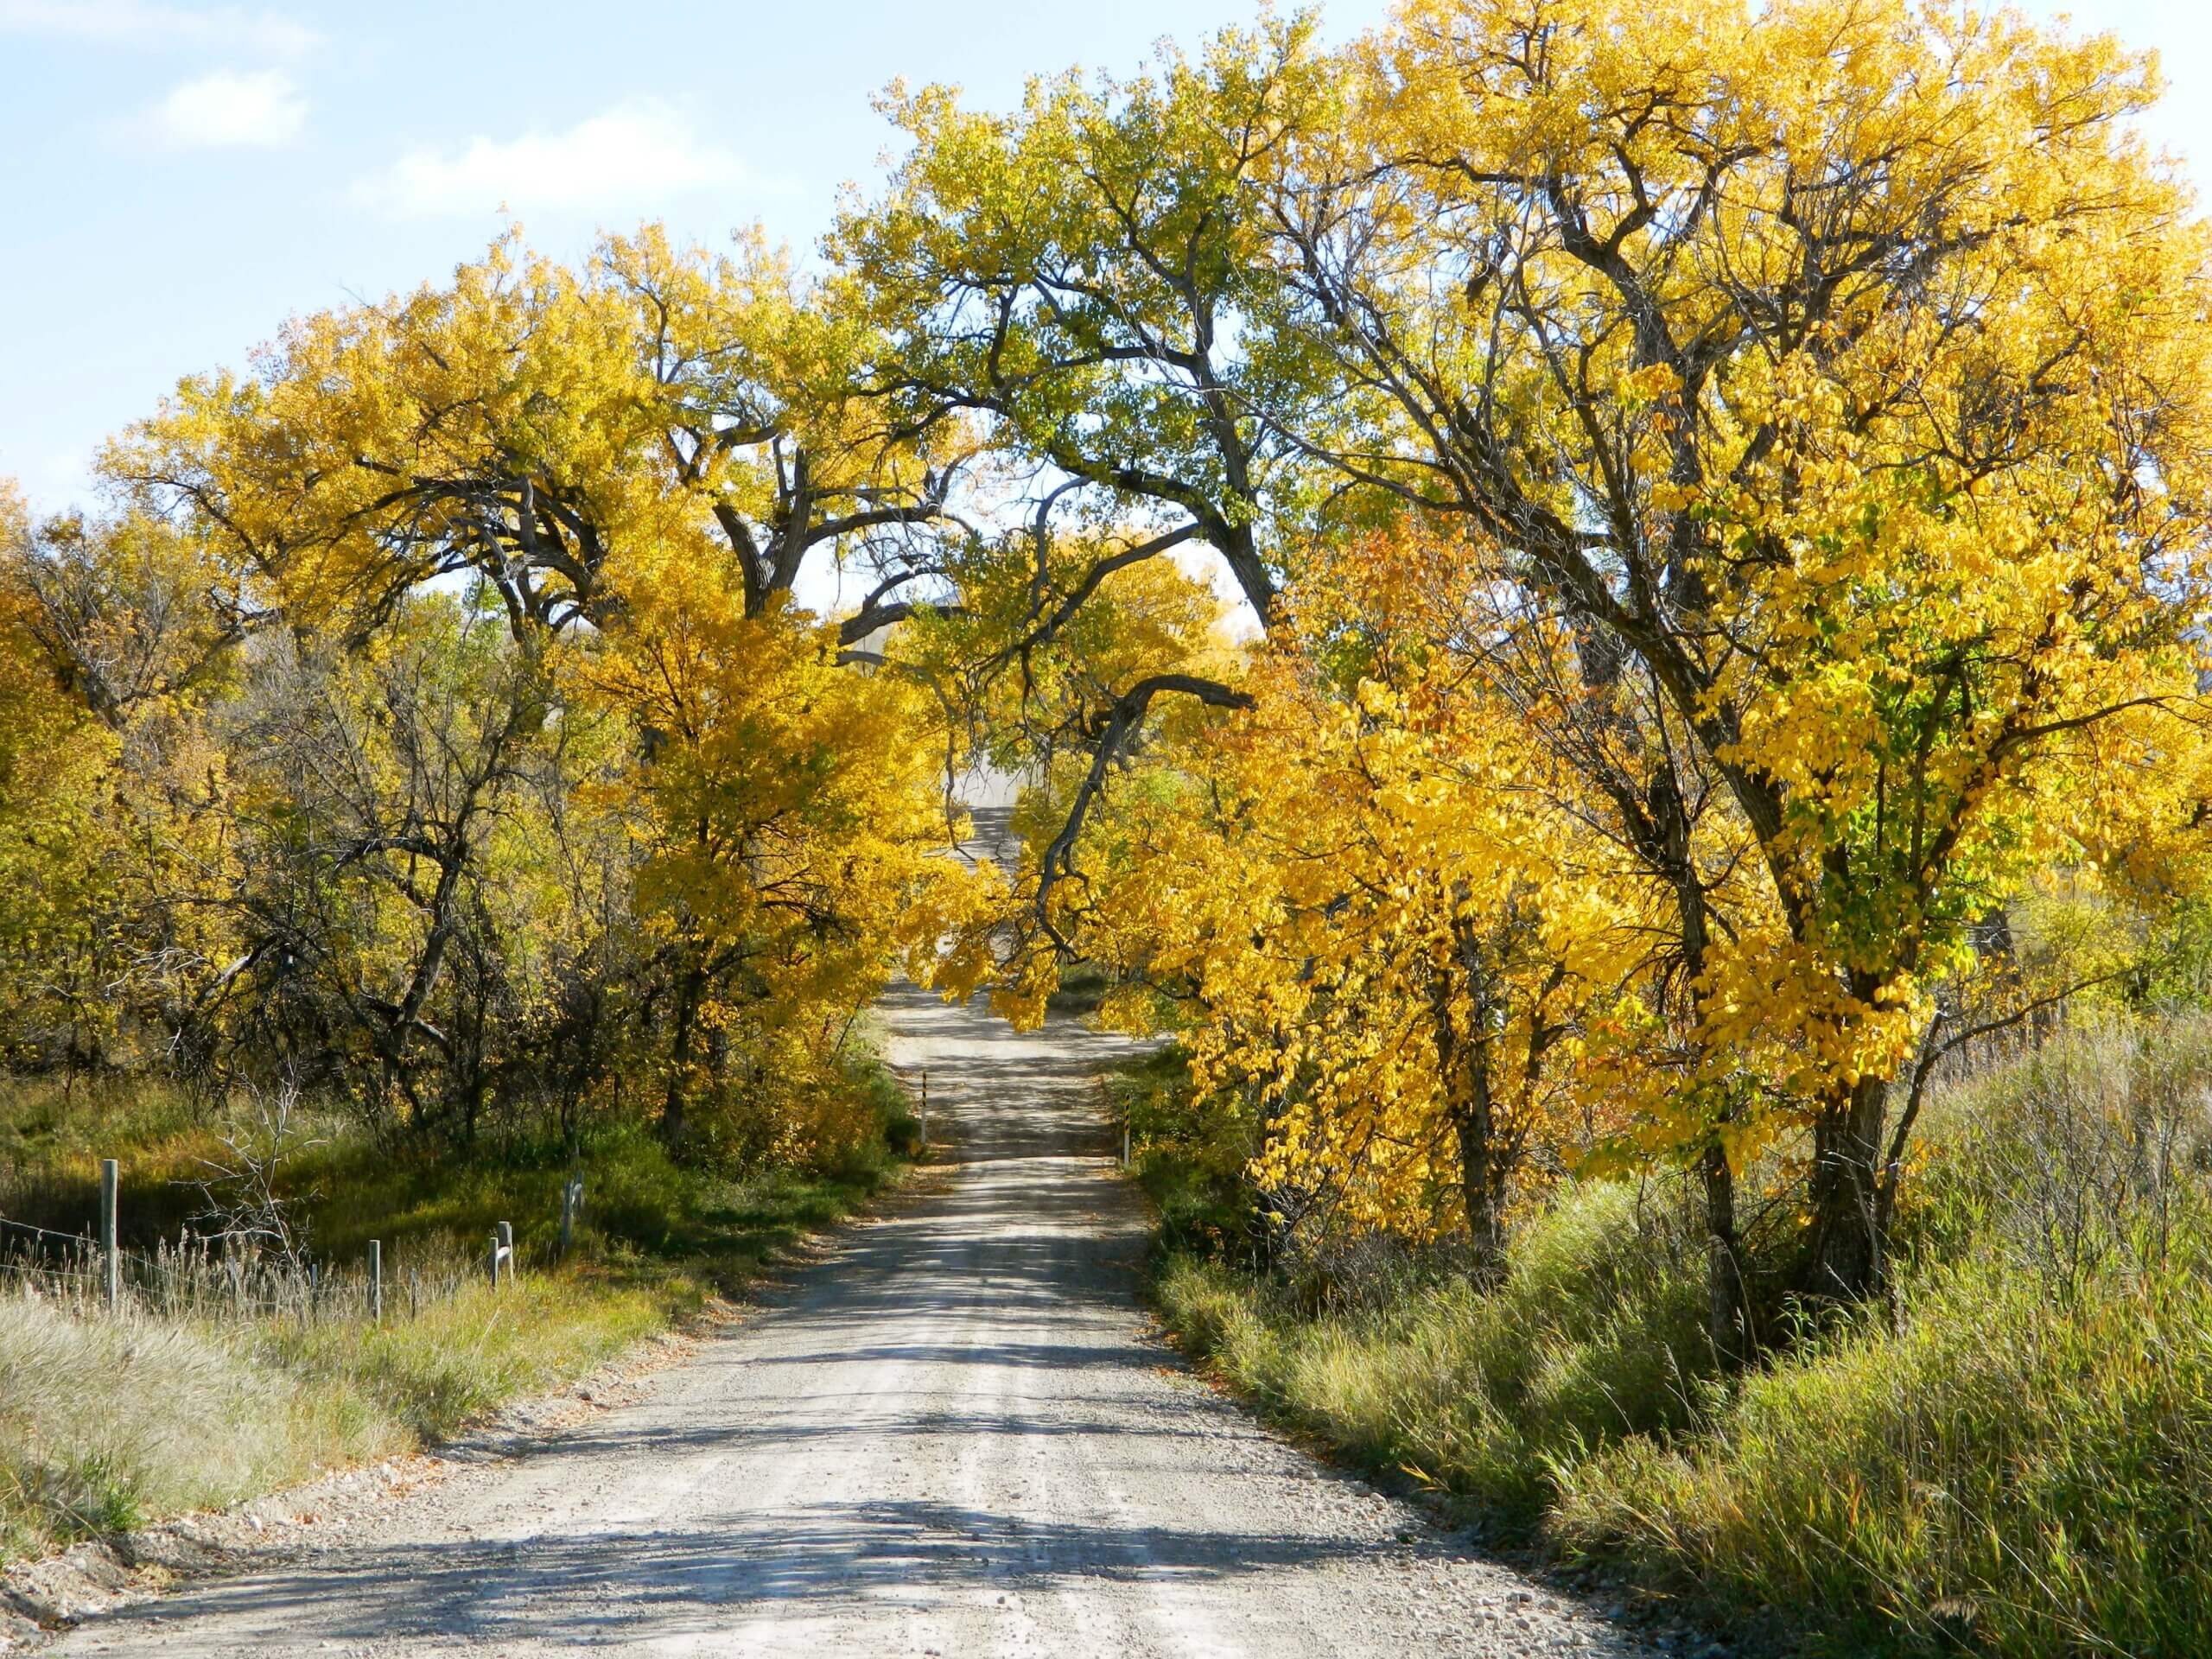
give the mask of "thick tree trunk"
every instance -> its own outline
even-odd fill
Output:
[[[1496,1169],[1489,1112],[1485,1104],[1470,1101],[1456,1116],[1455,1126],[1461,1166],[1461,1191],[1472,1254],[1471,1277],[1482,1289],[1494,1287],[1503,1276],[1506,1263],[1505,1236],[1503,1212],[1503,1184]]]
[[[1886,1114],[1887,1079],[1867,1077],[1829,1104],[1816,1123],[1809,1197],[1813,1217],[1800,1288],[1816,1300],[1838,1302],[1861,1301],[1879,1289],[1884,1266],[1879,1206],[1881,1138]]]

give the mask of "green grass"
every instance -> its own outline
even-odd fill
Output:
[[[240,1321],[83,1318],[9,1291],[0,1297],[0,1560],[190,1508],[225,1504],[340,1466],[444,1440],[520,1396],[572,1382],[644,1338],[696,1313],[713,1295],[741,1293],[808,1233],[841,1220],[899,1176],[897,1094],[885,1072],[856,1070],[853,1084],[886,1132],[826,1168],[716,1175],[677,1166],[642,1129],[609,1130],[585,1138],[575,1166],[561,1147],[512,1144],[468,1158],[391,1153],[325,1123],[323,1141],[296,1157],[283,1182],[317,1258],[340,1268],[359,1262],[371,1237],[383,1241],[388,1319],[379,1329],[358,1318],[283,1316]],[[206,1204],[192,1184],[222,1148],[181,1097],[157,1087],[112,1085],[89,1094],[33,1082],[0,1089],[0,1213],[74,1231],[95,1212],[97,1158],[121,1160],[125,1240],[169,1237]],[[500,1219],[514,1224],[523,1269],[516,1284],[496,1294],[473,1276],[488,1234]],[[585,1175],[587,1206],[571,1258],[555,1262],[560,1192],[574,1166]],[[409,1274],[462,1288],[410,1306]]]
[[[1712,1363],[1699,1320],[1702,1288],[1692,1268],[1643,1236],[1630,1190],[1611,1185],[1585,1188],[1530,1228],[1518,1243],[1504,1286],[1485,1297],[1451,1275],[1411,1276],[1349,1312],[1305,1313],[1292,1287],[1182,1253],[1166,1258],[1154,1286],[1169,1325],[1240,1389],[1370,1468],[1403,1471],[1458,1500],[1456,1508],[1500,1536],[1523,1541],[1536,1535],[1550,1498],[1552,1466],[1611,1438],[1674,1429],[1691,1421]]]
[[[2212,1285],[2199,1258],[2130,1282],[2115,1274],[2070,1306],[2053,1303],[2036,1284],[1986,1258],[1938,1274],[1913,1293],[1895,1330],[1878,1321],[1749,1378],[1698,1435],[1673,1447],[1631,1436],[1560,1470],[1551,1535],[1565,1548],[1624,1560],[1649,1577],[1695,1592],[1724,1615],[1788,1607],[1821,1652],[1923,1651],[1955,1637],[1991,1655],[2182,1654],[2200,1651],[2212,1623]]]
[[[1942,1104],[1904,1231],[1910,1246],[1896,1306],[1815,1334],[1740,1379],[1720,1379],[1700,1330],[1702,1279],[1690,1229],[1618,1183],[1574,1186],[1516,1238],[1504,1287],[1485,1297],[1411,1257],[1318,1299],[1297,1273],[1268,1274],[1185,1249],[1165,1254],[1154,1282],[1158,1306],[1185,1344],[1268,1411],[1370,1468],[1412,1472],[1493,1533],[1618,1571],[1790,1652],[1833,1656],[1968,1651],[2024,1658],[2199,1653],[2212,1629],[2212,1192],[2207,1192],[2212,1027],[2183,1020],[2142,1033],[2083,1033],[1955,1091]]]

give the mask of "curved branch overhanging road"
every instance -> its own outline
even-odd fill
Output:
[[[1188,1375],[1149,1334],[1134,1287],[1146,1233],[1139,1201],[1116,1173],[1092,1079],[1122,1046],[1069,1022],[1020,1035],[987,1014],[901,988],[881,1009],[903,1073],[927,1067],[934,1121],[957,1137],[961,1161],[941,1187],[850,1230],[768,1311],[705,1339],[693,1357],[580,1429],[391,1505],[370,1529],[307,1565],[215,1581],[93,1620],[59,1645],[65,1655],[536,1655],[589,1648],[658,1655],[1062,1656],[1628,1655],[1630,1639],[1543,1587],[1436,1540],[1413,1510],[1297,1452]]]

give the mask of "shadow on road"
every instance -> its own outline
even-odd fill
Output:
[[[656,1632],[728,1630],[732,1607],[763,1600],[783,1604],[880,1595],[904,1599],[970,1587],[977,1593],[1039,1592],[1073,1580],[1107,1578],[1212,1580],[1312,1563],[1342,1559],[1342,1546],[1264,1534],[1229,1534],[1202,1526],[1183,1532],[1034,1522],[1020,1516],[929,1501],[887,1501],[814,1507],[798,1525],[732,1510],[708,1533],[600,1532],[512,1543],[472,1541],[379,1551],[372,1560],[269,1574],[201,1590],[140,1611],[175,1619],[233,1610],[274,1623],[291,1613],[312,1614],[319,1638],[345,1640],[431,1635],[559,1641],[631,1627],[645,1618]]]

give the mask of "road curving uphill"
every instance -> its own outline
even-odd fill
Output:
[[[1437,1539],[1411,1509],[1288,1447],[1185,1371],[1150,1335],[1135,1290],[1145,1229],[1138,1199],[1117,1177],[1093,1081],[1120,1046],[1069,1022],[1020,1034],[985,1014],[901,987],[882,1005],[896,1065],[911,1078],[927,1067],[934,1134],[956,1142],[958,1164],[936,1188],[847,1233],[759,1317],[706,1338],[691,1357],[582,1427],[389,1504],[310,1561],[200,1585],[87,1622],[54,1650],[75,1655],[536,1655],[589,1648],[660,1655],[1250,1656],[1630,1654],[1632,1640],[1551,1591]]]

